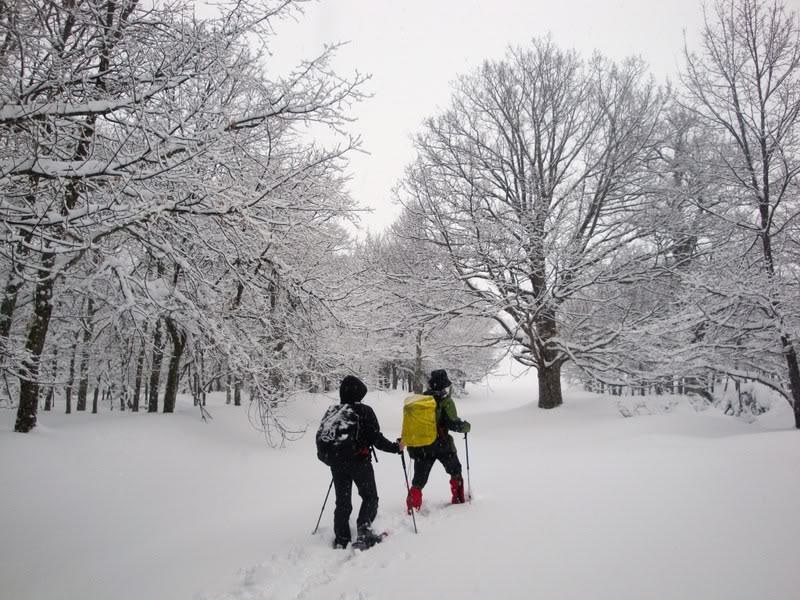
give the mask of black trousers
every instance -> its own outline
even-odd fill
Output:
[[[428,480],[430,472],[436,460],[439,460],[451,478],[461,478],[462,467],[457,455],[455,452],[445,451],[436,452],[424,451],[414,458],[414,472],[412,482],[412,486],[422,489],[426,484]]]
[[[374,520],[377,514],[379,500],[372,463],[368,461],[358,461],[331,467],[336,497],[336,501],[334,513],[334,533],[337,541],[351,540],[351,534],[349,521],[352,510],[352,486],[354,482],[361,500],[361,504],[356,523],[358,528],[369,527]]]

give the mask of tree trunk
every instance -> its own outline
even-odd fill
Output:
[[[86,320],[84,324],[83,343],[81,355],[81,361],[79,365],[79,381],[78,396],[76,408],[77,411],[86,411],[88,387],[88,365],[90,358],[90,351],[93,334],[93,320],[94,308],[93,299],[89,298],[87,304],[87,312]]]
[[[162,339],[161,321],[159,317],[156,322],[156,326],[153,339],[153,353],[149,386],[148,412],[157,412],[158,408],[158,395],[160,382],[161,366],[164,349]]]
[[[234,386],[234,406],[241,406],[241,382],[236,378]]]
[[[226,381],[227,385],[226,386],[226,404],[231,404],[231,377],[230,373],[228,373]]]
[[[790,384],[792,399],[792,404],[795,420],[795,427],[800,430],[800,369],[798,366],[798,360],[795,348],[791,341],[786,336],[782,336],[783,347],[789,374]]]
[[[44,407],[44,411],[50,411],[54,405],[54,395],[55,383],[58,373],[58,349],[56,348],[53,356],[51,378],[52,376],[52,383],[49,388]]]
[[[24,267],[21,259],[30,253],[24,244],[18,242],[16,254],[11,256],[11,266],[0,309],[0,338],[7,339],[10,334],[19,291],[24,284]],[[39,179],[39,175],[32,175],[30,179],[30,191],[26,195],[26,199],[30,206],[34,206]],[[25,235],[25,242],[30,242],[33,235],[29,233]]]
[[[797,429],[800,429],[800,401],[796,398],[794,398],[794,402],[793,407],[795,419],[795,425]]]
[[[20,395],[14,431],[26,433],[35,428],[38,408],[39,376],[40,361],[46,338],[52,313],[52,295],[54,284],[51,269],[54,264],[54,255],[45,255],[39,274],[39,279],[34,293],[32,318],[26,342],[26,348],[28,356],[23,360],[20,379]]]
[[[539,336],[542,341],[542,346],[538,353],[538,358],[539,408],[555,408],[563,403],[560,378],[561,364],[556,352],[547,346],[547,342],[557,336],[557,328],[554,311],[550,310],[543,310],[537,319],[536,324]]]
[[[140,352],[138,357],[135,377],[133,401],[132,402],[132,412],[138,412],[139,408],[140,394],[142,385],[144,364],[146,349],[146,344],[147,324],[145,324],[142,335]]]
[[[424,388],[424,374],[422,370],[422,330],[418,330],[416,338],[416,350],[414,371],[413,378],[413,391],[418,394],[422,393]]]
[[[199,389],[199,377],[196,368],[190,373],[191,383],[191,391],[193,399],[193,406],[200,406]]]
[[[73,350],[69,365],[69,370],[67,384],[65,390],[65,404],[66,406],[65,413],[70,414],[72,410],[72,389],[74,384],[75,364],[78,351],[78,344],[77,339],[73,345]]]
[[[555,408],[563,403],[560,377],[561,365],[557,361],[549,366],[538,367],[538,378],[539,398],[538,407],[546,409]]]
[[[52,270],[55,264],[55,254],[43,253],[38,276],[38,280],[34,293],[32,321],[29,330],[26,345],[28,355],[22,364],[20,383],[20,398],[15,426],[15,432],[29,432],[36,424],[36,415],[38,407],[39,375],[40,358],[43,350],[52,314],[52,294],[55,283],[55,277]],[[79,188],[77,180],[73,178],[67,182],[61,213],[65,215],[75,208],[79,195]],[[82,136],[74,155],[77,160],[85,159],[89,149],[89,137],[83,135],[93,131],[94,120],[90,126],[83,129]],[[31,194],[31,200],[35,192],[35,184]]]
[[[2,302],[0,305],[0,338],[7,339],[10,333],[12,322],[17,300],[18,292],[24,281],[18,271],[17,264],[14,260],[9,276]]]
[[[170,359],[168,370],[163,409],[163,413],[170,413],[174,412],[179,382],[179,369],[180,363],[186,342],[186,336],[178,329],[170,318],[166,318],[165,323],[172,342],[173,350]]]
[[[200,383],[200,394],[202,406],[206,406],[206,391],[205,387],[206,375],[205,369],[204,354],[203,350],[200,350],[200,376],[201,374]]]
[[[94,390],[92,408],[92,414],[96,414],[98,411],[98,402],[99,386],[99,382],[98,384]]]

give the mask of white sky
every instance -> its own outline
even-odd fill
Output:
[[[634,54],[645,58],[656,78],[675,77],[685,29],[690,41],[695,40],[702,21],[702,0],[324,0],[306,5],[304,18],[298,22],[286,21],[277,25],[272,47],[275,64],[282,70],[300,59],[317,56],[325,43],[350,42],[339,53],[333,67],[343,75],[357,71],[373,75],[366,88],[374,96],[355,108],[353,132],[361,135],[366,153],[351,156],[351,191],[358,204],[376,209],[363,217],[365,227],[378,232],[395,219],[398,210],[391,202],[391,190],[413,155],[409,137],[425,118],[448,104],[452,79],[477,67],[484,59],[501,57],[508,45],[526,45],[533,37],[551,35],[558,45],[590,55],[595,49],[616,60]],[[788,7],[798,13],[800,0],[785,0]]]

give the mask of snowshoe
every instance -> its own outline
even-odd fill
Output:
[[[384,538],[388,536],[387,532],[379,533],[375,533],[370,530],[366,530],[359,533],[356,541],[352,543],[352,548],[355,550],[365,550],[370,548],[377,544],[382,542]]]

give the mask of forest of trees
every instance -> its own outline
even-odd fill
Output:
[[[540,407],[561,405],[561,379],[568,376],[597,389],[684,391],[713,399],[714,383],[722,378],[757,381],[787,398],[800,429],[800,373],[798,369],[800,246],[800,41],[797,18],[778,2],[720,0],[707,9],[700,48],[684,48],[682,70],[675,84],[658,85],[637,57],[616,63],[598,54],[588,58],[541,38],[457,79],[449,107],[426,121],[415,139],[416,157],[395,189],[402,215],[381,235],[360,239],[352,234],[358,208],[347,192],[348,156],[360,143],[346,133],[352,104],[363,100],[363,77],[341,77],[330,67],[336,46],[278,78],[266,68],[273,21],[296,14],[300,1],[242,0],[200,20],[189,1],[142,5],[136,0],[0,1],[0,236],[0,355],[3,377],[0,401],[17,409],[16,431],[31,431],[41,410],[81,411],[102,402],[118,410],[173,412],[177,393],[187,390],[202,408],[206,392],[225,390],[232,404],[253,399],[252,421],[272,440],[286,435],[277,408],[300,392],[329,390],[344,373],[356,373],[375,385],[419,390],[431,368],[446,368],[459,384],[483,378],[501,350],[538,371]]]
[[[719,0],[706,8],[700,48],[684,48],[681,74],[676,85],[657,87],[641,60],[632,58],[616,64],[597,54],[587,60],[545,38],[526,48],[511,48],[505,57],[459,78],[449,109],[429,119],[416,139],[417,156],[400,186],[399,199],[421,221],[421,238],[450,255],[450,267],[465,284],[478,314],[496,320],[498,340],[512,344],[517,360],[538,369],[540,407],[560,405],[562,370],[590,385],[655,391],[679,389],[711,397],[715,380],[722,378],[756,381],[784,396],[793,406],[796,424],[800,429],[800,375],[797,358],[799,298],[800,48],[797,18],[780,3],[757,0]]]

